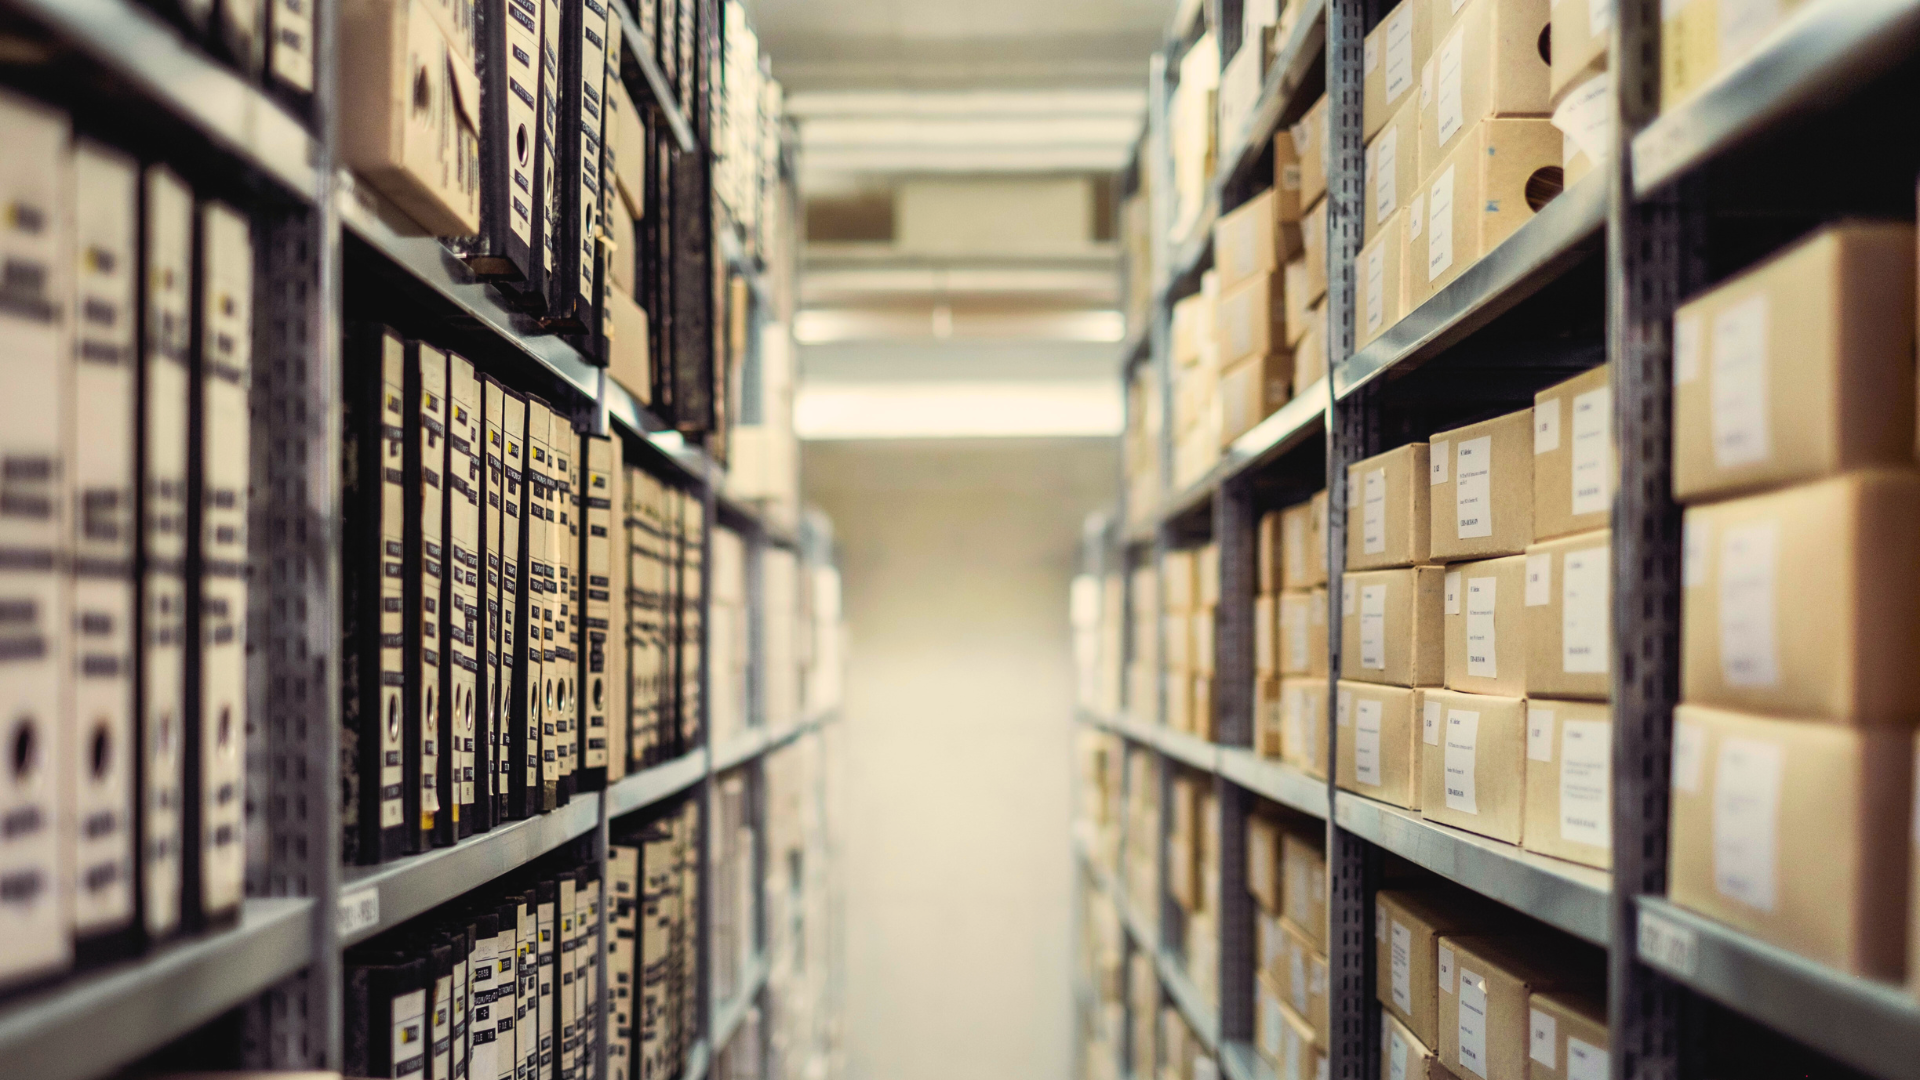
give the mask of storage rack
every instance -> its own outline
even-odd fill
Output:
[[[1253,1045],[1252,913],[1245,882],[1245,811],[1256,796],[1326,821],[1330,886],[1331,1076],[1354,1080],[1381,1076],[1371,899],[1386,851],[1609,951],[1611,1076],[1636,1080],[1713,1075],[1707,1035],[1732,1030],[1799,1074],[1920,1078],[1920,1010],[1910,989],[1845,975],[1680,908],[1665,900],[1671,713],[1679,688],[1680,515],[1670,493],[1671,315],[1680,302],[1825,220],[1853,212],[1913,218],[1918,139],[1912,123],[1887,124],[1882,105],[1920,84],[1920,4],[1910,0],[1806,0],[1744,60],[1687,103],[1661,114],[1658,0],[1621,0],[1609,49],[1617,115],[1614,154],[1485,257],[1363,349],[1354,350],[1355,259],[1363,201],[1362,40],[1390,8],[1380,0],[1311,0],[1277,54],[1246,132],[1224,132],[1207,209],[1189,241],[1169,244],[1168,82],[1205,21],[1220,29],[1223,66],[1237,45],[1240,0],[1182,3],[1150,68],[1149,114],[1136,168],[1152,172],[1153,303],[1145,333],[1133,327],[1120,361],[1129,388],[1142,365],[1161,393],[1160,475],[1171,475],[1170,310],[1211,264],[1209,224],[1265,184],[1248,182],[1263,143],[1327,90],[1332,134],[1328,166],[1328,376],[1235,441],[1206,476],[1150,507],[1119,506],[1094,524],[1082,570],[1122,576],[1173,548],[1209,536],[1220,546],[1214,746],[1163,727],[1164,699],[1125,703],[1119,716],[1079,709],[1078,722],[1158,755],[1161,806],[1174,765],[1213,775],[1221,822],[1218,1008],[1205,1006],[1169,948],[1167,912],[1133,910],[1118,871],[1099,867],[1082,839],[1076,881],[1114,904],[1130,948],[1153,956],[1163,992],[1231,1080],[1273,1080]],[[1324,484],[1329,493],[1329,571],[1337,583],[1344,568],[1348,465],[1412,438],[1531,404],[1535,390],[1610,361],[1621,475],[1613,513],[1613,872],[1609,874],[1497,844],[1344,791],[1252,751],[1252,614],[1256,511],[1295,501]],[[1157,1066],[1131,1060],[1122,1034],[1109,1075],[1143,1080]],[[1341,589],[1329,588],[1329,626],[1339,627]],[[1166,840],[1161,836],[1155,876],[1164,898]],[[1091,988],[1081,987],[1082,1025],[1093,1025]],[[1340,634],[1329,632],[1330,671],[1339,672]]]
[[[382,200],[338,165],[334,103],[338,4],[323,0],[314,6],[314,94],[294,103],[241,77],[134,0],[0,0],[0,32],[9,40],[6,81],[71,110],[93,130],[146,159],[166,160],[199,187],[244,205],[254,222],[256,272],[252,566],[254,607],[249,655],[248,834],[265,834],[247,868],[247,895],[237,924],[168,942],[135,959],[66,975],[0,1002],[0,1076],[79,1080],[113,1073],[224,1015],[240,1012],[243,1065],[266,1069],[338,1069],[342,1060],[342,950],[586,836],[604,862],[610,820],[688,793],[713,820],[713,779],[733,769],[759,770],[771,755],[822,737],[838,711],[825,706],[778,730],[767,727],[760,698],[749,694],[744,734],[723,746],[704,746],[575,798],[556,812],[506,824],[444,848],[371,867],[341,866],[339,796],[340,500],[342,333],[353,290],[386,290],[381,314],[469,356],[486,369],[541,393],[579,426],[623,439],[626,459],[693,492],[706,503],[704,547],[716,523],[742,532],[750,565],[770,546],[795,551],[807,566],[832,561],[832,538],[808,518],[795,528],[725,494],[725,469],[680,433],[706,430],[713,403],[698,399],[676,417],[652,410],[574,348],[510,310],[435,239],[402,234]],[[671,267],[696,303],[678,330],[709,359],[714,255],[700,247],[725,216],[708,204],[707,88],[722,29],[715,0],[699,2],[694,108],[683,111],[625,4],[615,0],[626,42],[627,84],[661,153],[672,153],[679,198],[659,210],[686,224]],[[732,1001],[712,1001],[708,966],[713,890],[703,888],[709,907],[699,916],[701,1027],[679,1076],[700,1080],[767,986],[772,959],[760,951]],[[734,247],[724,261],[768,305],[767,270]],[[749,643],[748,680],[757,686],[767,661],[756,634]],[[754,621],[764,612],[758,574],[749,574],[748,603]],[[765,309],[751,322],[759,333],[773,324]]]

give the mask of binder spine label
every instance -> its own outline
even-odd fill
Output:
[[[431,830],[444,801],[438,787],[439,757],[444,748],[443,719],[445,704],[441,694],[440,665],[446,647],[440,636],[442,577],[446,557],[443,530],[446,396],[446,361],[444,353],[422,346],[417,353],[419,387],[416,429],[409,434],[418,441],[419,451],[414,530],[419,538],[416,571],[419,583],[418,608],[415,612],[417,667],[421,676],[417,688],[412,688],[418,717],[417,748],[418,771],[414,781],[420,788],[418,829]]]
[[[406,614],[405,577],[406,510],[404,425],[406,420],[405,406],[404,345],[389,335],[383,339],[382,366],[381,483],[379,604],[380,651],[378,797],[380,830],[405,826],[405,813]]]
[[[390,1058],[394,1077],[425,1076],[428,1039],[426,1011],[426,991],[422,989],[401,994],[393,999],[391,1009]]]
[[[590,436],[585,442],[586,456],[582,504],[579,508],[583,523],[584,571],[578,596],[582,614],[582,628],[578,639],[582,676],[581,708],[584,721],[582,765],[587,768],[605,768],[608,764],[609,707],[616,695],[610,683],[614,673],[609,636],[611,611],[612,494],[611,459],[614,453],[610,439]]]
[[[474,800],[474,773],[478,678],[479,589],[478,554],[480,459],[474,455],[480,439],[478,390],[471,363],[463,358],[450,357],[450,400],[448,416],[447,501],[448,544],[444,575],[446,668],[449,693],[446,709],[450,721],[444,753],[450,756],[448,787],[456,823],[468,819]]]

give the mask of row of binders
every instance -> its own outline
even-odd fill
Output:
[[[249,217],[224,203],[200,199],[177,174],[76,134],[64,113],[0,90],[0,388],[0,733],[7,751],[0,786],[0,988],[12,989],[85,960],[119,955],[146,942],[236,917],[244,881],[247,575],[254,250]]]
[[[151,6],[195,40],[250,79],[260,79],[298,101],[311,94],[314,83],[314,7],[319,0],[145,0]]]

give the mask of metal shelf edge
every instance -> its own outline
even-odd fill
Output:
[[[702,749],[685,754],[673,760],[628,776],[610,785],[606,793],[609,817],[620,816],[653,805],[690,787],[706,776],[708,767],[706,750]]]
[[[769,745],[769,736],[766,728],[754,727],[722,744],[712,748],[710,773],[718,774],[740,766],[761,755]]]
[[[715,1055],[724,1052],[767,981],[770,969],[768,958],[763,954],[757,954],[752,960],[740,991],[729,1001],[718,1004],[714,1011],[712,1034],[709,1043]]]
[[[709,1065],[710,1053],[707,1042],[701,1039],[689,1049],[683,1071],[684,1080],[704,1080]]]
[[[627,54],[634,57],[644,77],[653,106],[664,116],[682,153],[693,153],[697,146],[692,130],[680,108],[679,103],[651,51],[650,44],[643,35],[637,22],[627,5],[616,0],[613,5],[620,13]]]
[[[1298,445],[1317,430],[1323,430],[1329,397],[1328,380],[1324,377],[1303,390],[1286,404],[1230,444],[1225,455],[1205,476],[1162,505],[1155,518],[1162,523],[1198,510],[1229,479],[1267,462]]]
[[[1286,112],[1314,59],[1324,50],[1325,0],[1310,0],[1311,8],[1297,16],[1284,48],[1279,51],[1264,80],[1260,98],[1231,151],[1221,156],[1222,166],[1216,169],[1214,184],[1216,192],[1220,192],[1257,158],[1279,129],[1280,117]]]
[[[1162,983],[1178,1009],[1185,1017],[1190,1028],[1217,1060],[1219,1044],[1219,1019],[1217,1013],[1209,1013],[1197,989],[1179,965],[1175,956],[1170,951],[1162,950],[1155,953],[1156,966]]]
[[[1223,747],[1220,751],[1220,775],[1242,788],[1269,800],[1324,820],[1328,817],[1326,780],[1315,778],[1297,768],[1272,759],[1260,757],[1250,749],[1241,747]]]
[[[1218,1059],[1223,1073],[1231,1080],[1276,1080],[1275,1074],[1251,1043],[1237,1040],[1228,1040],[1221,1045]]]

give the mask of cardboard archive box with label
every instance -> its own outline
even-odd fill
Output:
[[[1533,992],[1529,1002],[1529,1080],[1603,1080],[1610,1076],[1609,1061],[1610,1044],[1605,987],[1587,986]]]
[[[1417,100],[1411,98],[1399,104],[1390,120],[1377,134],[1371,136],[1365,152],[1366,180],[1366,213],[1363,224],[1363,242],[1370,243],[1379,235],[1379,230],[1393,214],[1407,207],[1419,190],[1424,176],[1420,171]]]
[[[1533,538],[1532,500],[1533,488],[1532,421],[1531,408],[1430,436],[1429,442],[1430,484],[1430,555],[1435,561],[1450,562],[1522,553]]]
[[[1271,142],[1274,164],[1273,184],[1270,190],[1274,198],[1274,219],[1277,224],[1297,227],[1307,203],[1302,201],[1303,187],[1301,165],[1290,129],[1276,132]]]
[[[1348,466],[1347,569],[1360,571],[1419,565],[1428,561],[1428,537],[1430,525],[1428,444],[1416,441]]]
[[[1525,803],[1522,846],[1528,850],[1602,869],[1611,867],[1611,766],[1612,728],[1610,706],[1601,702],[1529,698],[1526,703],[1527,733],[1525,773]]]
[[[1442,1063],[1458,1075],[1482,1077],[1486,1080],[1527,1080],[1531,1036],[1530,1000],[1535,992],[1605,985],[1605,954],[1558,937],[1524,933],[1446,935],[1440,941],[1439,1048]]]
[[[1419,809],[1422,690],[1343,680],[1337,686],[1336,724],[1340,731],[1336,741],[1336,784],[1342,789],[1409,809]]]
[[[1230,289],[1260,275],[1274,274],[1300,253],[1300,232],[1297,209],[1293,220],[1283,220],[1280,215],[1282,199],[1276,189],[1267,189],[1219,218],[1214,227],[1215,268],[1222,291]]]
[[[1311,588],[1327,584],[1328,578],[1326,546],[1327,494],[1324,490],[1312,494],[1309,500],[1282,509],[1283,585],[1289,590]]]
[[[1535,540],[1548,540],[1578,532],[1607,528],[1620,466],[1612,435],[1613,423],[1609,368],[1606,364],[1537,393],[1532,413],[1533,447],[1533,519]]]
[[[431,236],[468,236],[479,232],[479,74],[474,64],[471,39],[460,42],[424,0],[349,0],[340,10],[342,153],[343,160]]]
[[[1298,387],[1307,388],[1324,379],[1327,373],[1327,303],[1323,297],[1309,309],[1304,332],[1294,350],[1294,382]]]
[[[1691,502],[1868,467],[1912,464],[1915,454],[1915,234],[1912,224],[1849,222],[1829,227],[1679,308],[1674,317],[1673,482],[1676,501]]]
[[[1286,1034],[1288,1021],[1283,1011],[1282,996],[1264,970],[1256,979],[1255,995],[1254,1039],[1257,1052],[1276,1074],[1283,1069],[1283,1058],[1287,1049]]]
[[[1257,756],[1278,760],[1284,756],[1281,739],[1282,725],[1282,680],[1276,677],[1258,679],[1255,686],[1254,747]]]
[[[1316,778],[1325,779],[1327,775],[1329,733],[1327,723],[1328,681],[1325,677],[1307,678],[1290,677],[1281,680],[1280,719],[1280,757],[1282,761],[1299,769]]]
[[[1327,592],[1325,588],[1284,592],[1278,599],[1278,668],[1282,675],[1321,677],[1328,675]]]
[[[1384,1080],[1455,1080],[1452,1074],[1441,1065],[1435,1052],[1416,1038],[1398,1019],[1389,1014],[1382,1014],[1382,1064]]]
[[[1289,830],[1282,835],[1283,918],[1323,955],[1326,949],[1328,929],[1326,865],[1323,835],[1302,830]]]
[[[1611,585],[1610,532],[1599,530],[1530,546],[1525,557],[1524,617],[1526,661],[1524,666],[1525,692],[1529,695],[1605,700],[1610,693],[1611,635]]]
[[[1512,844],[1521,844],[1523,837],[1526,769],[1526,702],[1520,698],[1428,690],[1423,699],[1421,814],[1424,818]],[[1437,717],[1436,731],[1424,724],[1427,716]]]
[[[1850,974],[1897,981],[1904,976],[1908,953],[1910,865],[1912,842],[1913,733],[1911,727],[1850,728],[1765,717],[1684,703],[1675,708],[1669,853],[1669,895],[1672,901],[1758,938]]]
[[[1276,916],[1283,911],[1282,838],[1288,826],[1270,814],[1252,813],[1247,816],[1246,830],[1247,888],[1261,909]]]
[[[1402,686],[1437,686],[1444,681],[1446,660],[1444,609],[1444,568],[1427,566],[1345,574],[1343,592],[1341,678]]]
[[[1557,104],[1566,90],[1596,73],[1606,72],[1609,68],[1608,55],[1616,0],[1551,0],[1548,97]]]
[[[1309,212],[1325,195],[1327,187],[1327,169],[1330,141],[1328,99],[1323,93],[1290,129],[1292,147],[1298,166],[1300,179],[1299,203],[1303,225],[1303,242],[1306,234],[1305,220]]]
[[[1413,100],[1420,72],[1431,53],[1431,9],[1426,0],[1402,0],[1384,15],[1363,42],[1363,138],[1370,140],[1389,123],[1392,116],[1404,104]]]
[[[1424,197],[1424,231],[1407,225],[1408,306],[1414,309],[1492,251],[1546,206],[1562,190],[1564,137],[1548,118],[1487,118],[1452,140],[1450,150],[1433,166],[1416,198]]]
[[[1911,725],[1920,714],[1920,588],[1920,476],[1908,471],[1859,472],[1766,494],[1688,508],[1685,515],[1681,615],[1683,701],[1858,726]]]
[[[1377,228],[1357,256],[1355,275],[1355,340],[1358,347],[1365,347],[1400,320],[1407,311],[1409,287],[1404,236],[1404,213],[1396,212]]]
[[[1515,555],[1447,566],[1443,586],[1445,684],[1448,689],[1468,693],[1520,697],[1527,692],[1530,653],[1534,647],[1528,638],[1527,591],[1527,556]]]
[[[1376,996],[1384,1011],[1404,1025],[1426,1047],[1439,1046],[1439,1027],[1436,989],[1439,981],[1438,940],[1447,934],[1495,927],[1512,922],[1511,912],[1464,890],[1448,885],[1434,888],[1380,890],[1375,897],[1376,956]]]
[[[1275,982],[1285,1004],[1308,1025],[1318,1046],[1329,1045],[1329,995],[1328,962],[1326,956],[1296,928],[1283,921],[1279,925],[1281,937],[1281,966]]]
[[[1494,117],[1543,117],[1549,114],[1550,65],[1546,54],[1550,15],[1548,0],[1469,0],[1443,29],[1438,3],[1433,18],[1433,91],[1430,99],[1422,92],[1420,121],[1421,159],[1430,176],[1437,165],[1460,146],[1460,137],[1480,122]]]

